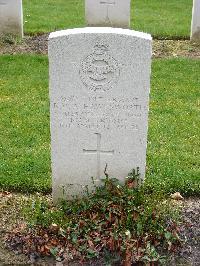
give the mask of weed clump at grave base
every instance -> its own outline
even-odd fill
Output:
[[[178,210],[173,208],[172,203],[159,194],[144,195],[143,186],[139,188],[135,187],[137,180],[137,176],[134,170],[127,178],[125,185],[121,185],[116,179],[111,179],[107,176],[103,180],[103,185],[96,188],[94,192],[88,193],[87,197],[80,199],[77,198],[71,201],[63,201],[57,207],[53,206],[52,202],[44,201],[39,198],[27,205],[24,212],[27,223],[25,227],[16,229],[7,236],[6,242],[7,246],[20,252],[33,256],[55,256],[58,261],[64,260],[68,262],[76,259],[83,261],[88,259],[101,257],[107,254],[116,254],[117,259],[129,266],[135,262],[160,262],[163,258],[160,252],[162,250],[175,251],[180,242],[177,223],[178,217]]]

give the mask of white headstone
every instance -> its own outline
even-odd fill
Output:
[[[130,26],[130,0],[85,0],[85,11],[86,21],[88,26],[106,26],[124,28],[129,28]]]
[[[148,110],[150,83],[151,55],[151,35],[129,30],[106,28],[85,28],[68,30],[51,33],[49,39],[50,88],[51,120],[51,139],[52,159],[53,193],[54,201],[64,194],[64,198],[80,193],[86,185],[91,187],[92,176],[97,184],[101,183],[99,178],[103,178],[106,165],[108,175],[123,181],[130,171],[138,166],[143,179],[145,175],[148,117]]]
[[[193,0],[193,9],[191,30],[191,40],[200,42],[200,0]]]
[[[15,36],[23,37],[23,19],[22,4],[22,0],[0,0],[0,35],[9,34],[11,34]]]

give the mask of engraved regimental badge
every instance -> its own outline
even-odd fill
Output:
[[[80,76],[82,81],[86,87],[93,91],[106,91],[112,88],[113,86],[118,80],[120,74],[120,70],[117,61],[109,54],[108,45],[102,44],[103,43],[98,43],[94,46],[94,50],[93,53],[84,58],[81,63]]]

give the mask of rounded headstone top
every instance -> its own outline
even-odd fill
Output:
[[[87,27],[83,28],[79,28],[63,30],[50,33],[49,38],[50,39],[66,36],[70,35],[83,34],[116,34],[130,36],[148,40],[152,40],[152,38],[150,34],[145,33],[137,31],[126,29],[119,28],[103,27]]]

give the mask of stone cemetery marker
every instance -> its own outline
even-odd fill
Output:
[[[22,4],[22,0],[0,0],[0,35],[12,34],[12,35],[16,36],[23,37],[23,19]]]
[[[85,28],[60,31],[51,33],[49,39],[50,89],[51,119],[51,138],[52,160],[53,190],[53,196],[55,201],[60,197],[67,197],[81,193],[86,186],[92,187],[92,176],[96,185],[100,184],[100,179],[105,177],[104,172],[106,165],[109,176],[117,178],[123,182],[128,173],[134,168],[139,167],[142,180],[145,174],[147,136],[151,57],[151,35],[129,30],[106,28]]]
[[[191,40],[200,42],[200,0],[193,0],[193,12],[192,17],[191,34]]]
[[[107,26],[123,28],[129,28],[130,26],[130,0],[85,0],[85,9],[86,21],[88,26]]]

